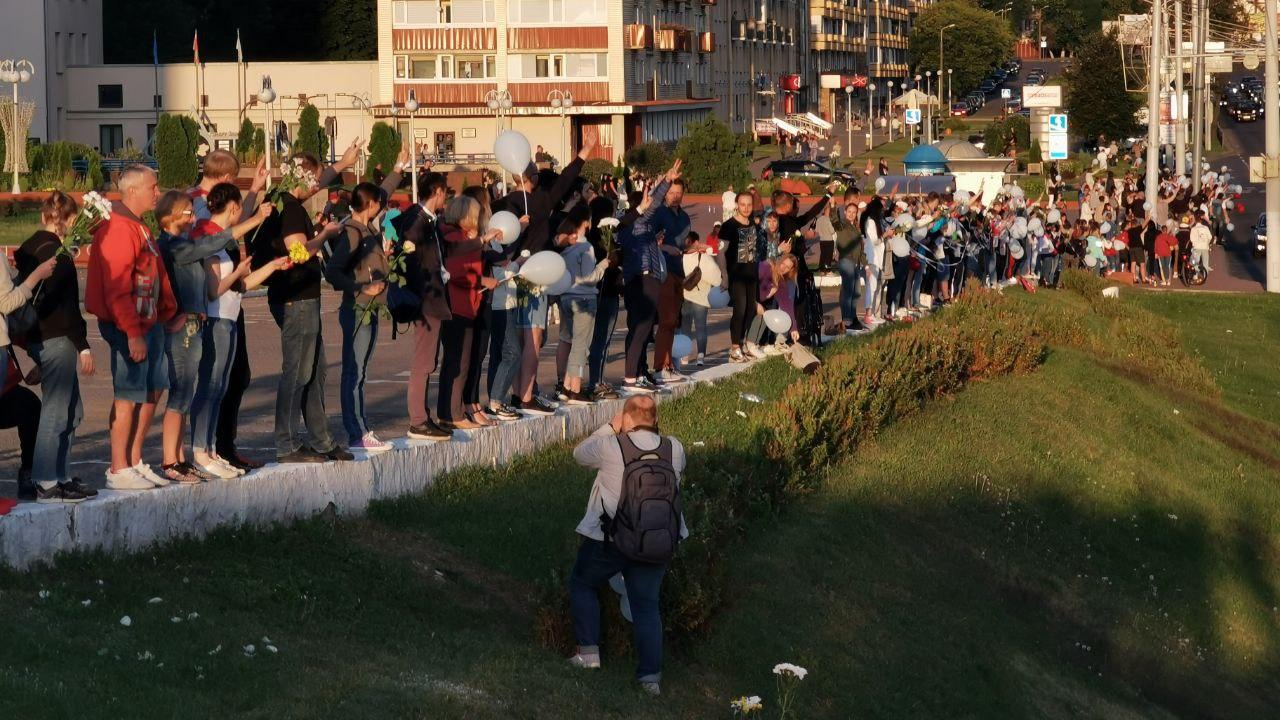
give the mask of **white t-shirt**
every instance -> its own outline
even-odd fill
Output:
[[[240,311],[242,299],[242,293],[233,290],[229,290],[218,298],[208,302],[206,311],[209,318],[236,320]],[[221,277],[225,278],[235,270],[235,266],[226,250],[222,250],[214,256]]]

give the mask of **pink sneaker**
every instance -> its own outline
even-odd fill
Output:
[[[372,432],[368,432],[359,440],[350,444],[350,450],[362,450],[368,453],[379,453],[392,450],[394,446],[377,438]]]

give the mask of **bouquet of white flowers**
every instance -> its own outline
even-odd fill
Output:
[[[605,217],[598,222],[597,226],[606,256],[612,254],[615,249],[615,236],[620,223],[619,219],[615,217]]]
[[[111,207],[110,202],[94,191],[86,192],[82,199],[82,206],[62,240],[62,246],[56,254],[75,257],[82,246],[91,242],[93,234],[100,225],[111,218]]]
[[[283,210],[283,195],[292,194],[294,190],[301,189],[310,191],[317,186],[317,178],[313,173],[305,168],[301,158],[297,158],[284,164],[280,167],[281,179],[277,185],[271,189],[268,198],[275,206],[278,212]]]

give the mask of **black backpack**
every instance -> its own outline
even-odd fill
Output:
[[[624,465],[621,490],[615,516],[602,516],[602,522],[606,535],[622,555],[636,561],[650,563],[666,563],[673,557],[680,539],[681,517],[678,482],[672,459],[672,444],[669,438],[661,437],[658,447],[650,451],[638,449],[627,433],[617,436]]]

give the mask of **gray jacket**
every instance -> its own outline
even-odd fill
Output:
[[[578,242],[562,250],[561,255],[566,265],[567,270],[574,279],[573,285],[562,296],[585,297],[596,296],[599,292],[598,285],[608,267],[607,261],[596,263],[593,246],[588,242]]]

